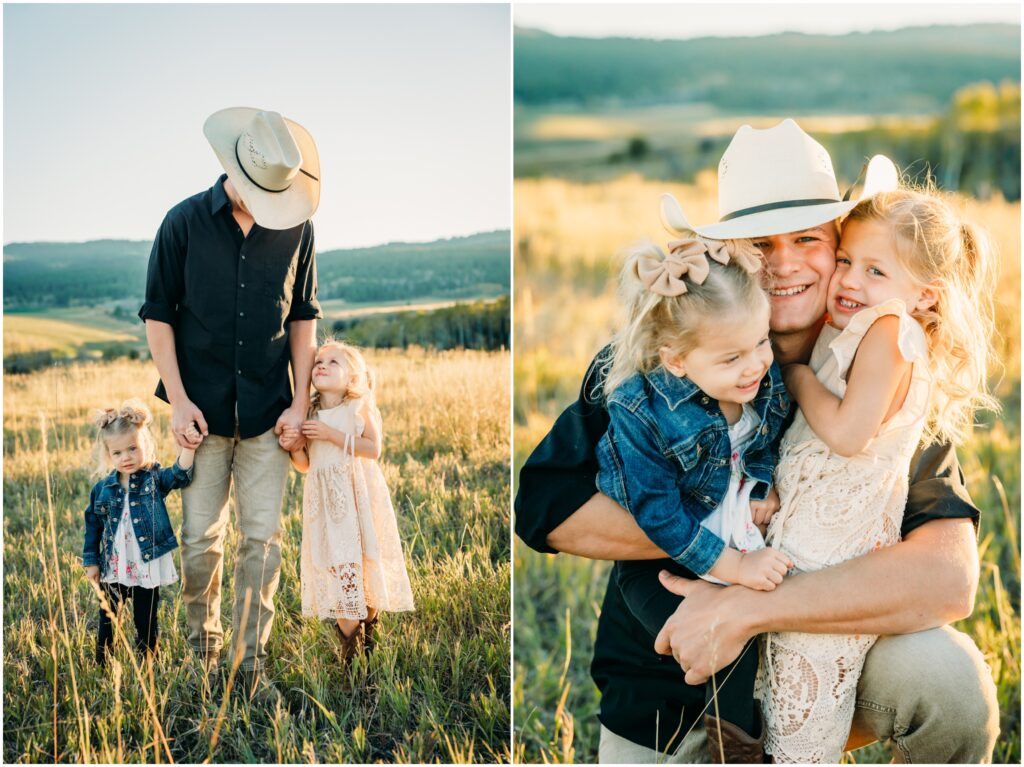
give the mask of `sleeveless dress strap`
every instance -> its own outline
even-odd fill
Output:
[[[852,317],[846,328],[828,345],[837,361],[841,377],[845,380],[860,344],[870,327],[882,316],[895,316],[899,318],[898,346],[902,356],[908,362],[927,362],[928,356],[927,339],[919,323],[907,313],[906,306],[902,300],[894,298],[872,307],[865,308]]]

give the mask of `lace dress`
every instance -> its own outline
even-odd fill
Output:
[[[303,496],[303,527],[301,561],[302,615],[328,619],[366,619],[368,606],[387,611],[407,611],[415,609],[398,531],[395,513],[382,472],[376,461],[354,456],[354,437],[363,434],[364,422],[358,411],[364,400],[356,399],[318,412],[318,419],[351,437],[342,448],[322,439],[308,443],[310,467],[306,477]]]
[[[857,313],[843,332],[826,324],[816,342],[810,364],[818,379],[837,397],[845,394],[847,374],[861,340],[874,321],[885,314],[900,317],[898,344],[903,358],[913,363],[911,383],[903,404],[861,453],[847,458],[832,453],[799,412],[783,439],[775,478],[782,507],[769,524],[767,543],[791,556],[797,571],[815,571],[898,542],[908,490],[909,465],[921,437],[930,394],[927,342],[921,326],[906,313],[903,301],[893,300]],[[859,677],[866,654],[878,637],[871,635],[783,633],[765,634],[759,692],[766,724],[765,750],[778,762],[838,763],[850,731]]]

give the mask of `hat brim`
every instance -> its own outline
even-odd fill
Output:
[[[259,109],[239,107],[220,110],[209,117],[204,124],[203,131],[228,177],[257,224],[266,229],[281,230],[293,228],[310,219],[318,207],[320,195],[320,171],[318,153],[312,137],[303,127],[290,120],[283,118],[298,146],[302,157],[302,172],[297,174],[288,188],[280,192],[266,192],[248,179],[238,162],[235,148],[237,140]]]
[[[801,231],[820,226],[843,216],[855,207],[859,200],[848,201],[762,211],[722,222],[693,228],[698,234],[714,239],[726,239],[749,238],[782,234]]]

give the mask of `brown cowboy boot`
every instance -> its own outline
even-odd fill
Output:
[[[742,764],[754,764],[770,762],[771,758],[766,756],[763,749],[764,727],[759,710],[756,718],[759,726],[759,738],[754,738],[733,723],[708,715],[703,716],[709,752],[712,763]]]

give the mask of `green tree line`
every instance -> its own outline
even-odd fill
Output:
[[[511,322],[509,297],[504,296],[495,301],[478,301],[430,311],[413,311],[335,321],[333,328],[334,336],[360,346],[376,348],[407,348],[411,346],[429,347],[441,350],[454,349],[495,350],[509,348]]]

